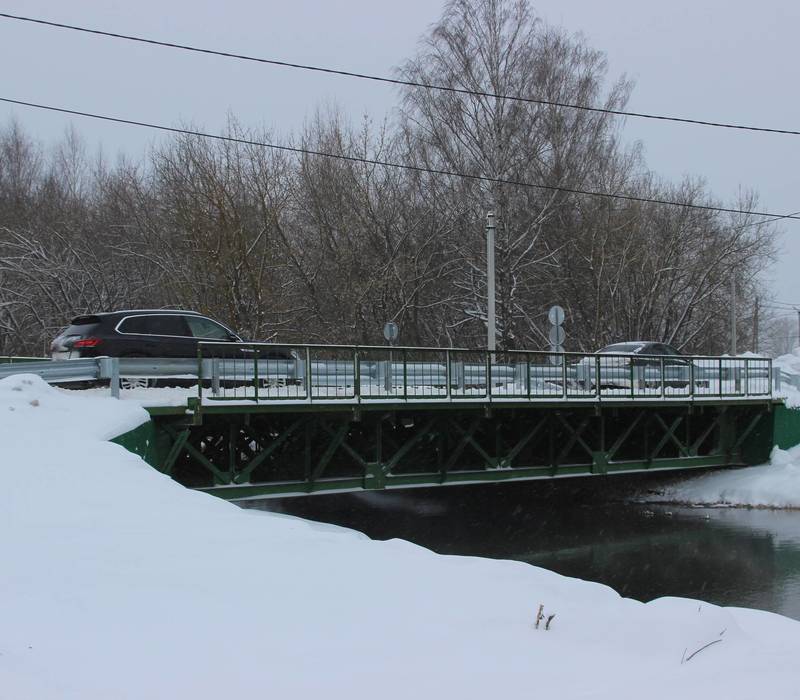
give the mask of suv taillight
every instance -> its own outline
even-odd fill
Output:
[[[101,339],[93,337],[83,338],[85,339],[76,340],[72,345],[73,348],[77,348],[96,347],[102,342]]]

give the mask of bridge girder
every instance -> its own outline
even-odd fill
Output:
[[[415,406],[327,410],[285,406],[278,410],[262,411],[233,406],[203,412],[199,421],[165,415],[153,417],[158,449],[152,452],[151,464],[186,485],[230,499],[378,489],[600,475],[642,471],[736,466],[768,459],[771,446],[771,404],[742,404],[610,405],[508,406]]]

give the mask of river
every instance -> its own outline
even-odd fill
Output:
[[[754,608],[775,612],[800,620],[800,511],[664,506],[626,502],[624,497],[648,482],[627,476],[599,481],[593,479],[348,494],[240,502],[241,506],[269,510],[357,529],[376,539],[403,538],[443,554],[471,555],[525,561],[566,575],[607,584],[624,596],[646,601],[663,596],[691,597],[721,605]]]

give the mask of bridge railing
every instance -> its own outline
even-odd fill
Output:
[[[758,357],[652,356],[613,354],[555,353],[540,351],[495,351],[432,348],[314,345],[241,344],[202,342],[199,347],[197,375],[205,380],[198,383],[199,397],[214,400],[295,400],[318,401],[442,400],[581,399],[738,398],[769,396],[772,390],[772,360]]]

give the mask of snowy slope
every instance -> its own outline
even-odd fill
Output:
[[[142,420],[141,408],[107,398],[68,397],[31,376],[0,381],[0,561],[0,699],[5,700],[65,700],[271,698],[578,698],[795,698],[800,680],[800,624],[770,613],[721,608],[687,599],[662,599],[646,605],[623,598],[607,587],[564,577],[523,563],[440,556],[403,541],[375,542],[356,532],[245,509],[182,488],[104,437]],[[549,631],[533,629],[539,603],[556,616]]]
[[[693,477],[665,486],[656,494],[648,495],[645,500],[694,504],[781,508],[800,508],[800,445],[787,451],[774,447],[769,464],[740,469],[712,472]]]

